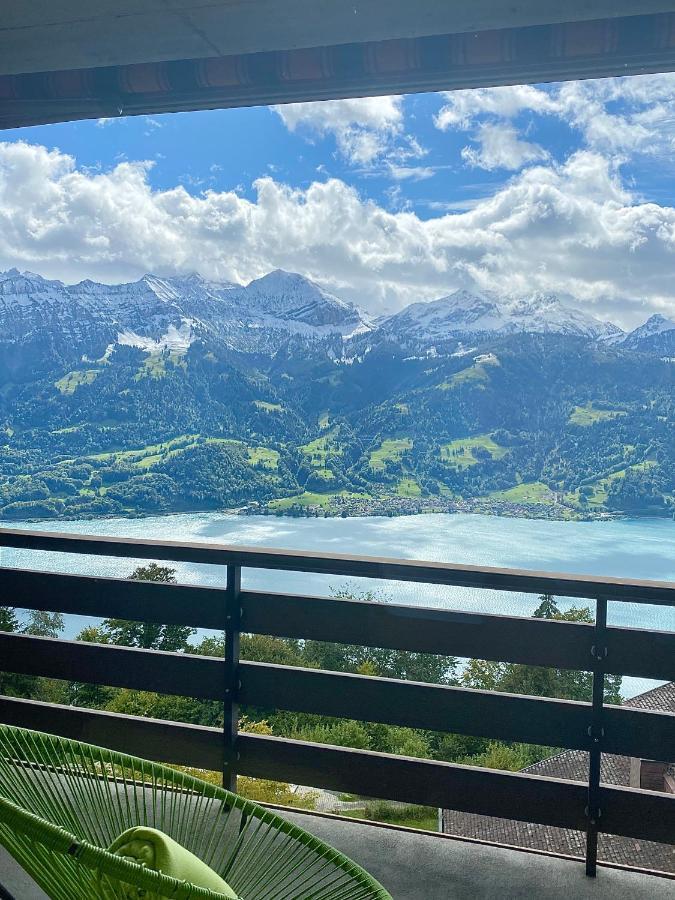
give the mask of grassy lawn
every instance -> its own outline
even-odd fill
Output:
[[[601,507],[606,503],[608,492],[612,482],[624,478],[628,470],[637,471],[645,471],[657,465],[656,461],[650,460],[647,460],[630,466],[612,473],[596,481],[589,484],[593,492],[588,496],[588,505],[592,507]]]
[[[78,387],[82,385],[91,384],[96,378],[100,374],[100,370],[89,369],[69,372],[60,379],[55,382],[55,386],[63,395],[72,395]]]
[[[76,425],[50,431],[50,433],[54,435],[59,434],[64,434],[73,433],[78,431],[87,426],[83,425]],[[8,428],[7,432],[10,437],[13,433],[12,430]]]
[[[325,509],[330,505],[331,501],[335,494],[331,493],[320,494],[306,491],[301,494],[290,497],[285,497],[270,501],[269,506],[270,510],[284,510],[297,505],[305,507],[312,506],[319,506]]]
[[[476,358],[475,362],[470,366],[456,373],[448,380],[443,381],[436,387],[440,390],[450,390],[465,385],[483,386],[490,379],[486,367],[496,366],[500,365],[499,360],[492,354],[485,354]]]
[[[337,447],[334,443],[334,432],[330,432],[319,437],[305,445],[299,447],[300,451],[305,455],[310,457],[312,466],[322,469],[326,467],[327,458],[332,455],[335,456],[341,456],[343,452],[341,448]]]
[[[287,510],[293,506],[299,505],[304,507],[317,506],[327,510],[331,505],[332,501],[337,497],[350,497],[360,499],[365,499],[370,495],[363,493],[344,491],[321,493],[306,491],[301,494],[288,497],[280,498],[270,501],[268,505],[270,510],[275,511]]]
[[[161,454],[150,454],[143,457],[135,462],[134,465],[139,468],[144,469],[148,469],[152,466],[162,461],[163,457]]]
[[[185,368],[186,364],[183,358],[183,352],[172,350],[167,353],[163,351],[158,353],[150,353],[144,361],[138,372],[134,377],[135,382],[147,378],[161,379],[167,375],[167,366],[169,363],[175,367],[181,366]]]
[[[493,492],[487,496],[497,500],[519,503],[551,503],[554,498],[553,492],[544,484],[540,482],[527,482],[516,486],[507,490]]]
[[[473,449],[482,448],[489,452],[493,459],[501,459],[508,453],[508,449],[498,445],[488,433],[472,437],[459,439],[440,446],[440,455],[442,460],[460,469],[464,469],[474,465],[479,461],[473,454]]]
[[[261,464],[264,468],[276,470],[278,467],[278,463],[280,455],[278,451],[265,447],[249,447],[247,452],[249,461],[252,465]]]
[[[421,489],[419,485],[413,478],[405,477],[400,480],[396,489],[396,495],[403,497],[416,497],[421,495]]]
[[[587,427],[599,422],[611,420],[618,417],[627,415],[626,411],[622,410],[617,410],[595,409],[593,401],[589,401],[583,406],[575,406],[569,418],[569,423],[575,425],[583,427]]]
[[[180,454],[197,445],[199,434],[185,434],[164,442],[145,446],[141,448],[107,452],[92,455],[85,458],[113,463],[124,462],[132,465],[142,470],[148,470],[157,464]],[[207,444],[213,444],[234,445],[246,450],[248,461],[251,465],[262,464],[265,469],[274,470],[278,469],[279,452],[267,447],[248,447],[241,441],[235,439],[210,437],[205,439]]]
[[[384,469],[386,460],[398,461],[405,451],[410,450],[413,444],[411,438],[402,438],[400,439],[388,439],[383,441],[378,449],[371,451],[370,456],[370,468],[376,471]]]
[[[199,435],[195,434],[181,435],[167,441],[151,445],[147,445],[142,448],[105,452],[91,455],[85,458],[105,461],[118,461],[125,460],[131,462],[140,467],[146,468],[165,457],[188,448],[194,445]],[[156,457],[150,464],[145,460],[149,457]]]
[[[385,805],[378,803],[372,809],[366,804],[362,808],[342,810],[338,814],[351,818],[364,819],[410,828],[438,832],[438,815],[435,809],[413,806],[400,808],[395,806],[388,810]]]

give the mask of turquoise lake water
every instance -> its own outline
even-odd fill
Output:
[[[115,519],[25,524],[19,527],[133,537],[195,541],[367,555],[656,580],[675,582],[675,521],[663,519],[630,519],[584,522],[565,522],[457,514],[422,515],[392,518],[381,517],[314,519],[304,518],[250,517],[211,513],[128,519]],[[251,570],[244,573],[244,587],[327,595],[345,587],[354,592],[372,590],[384,601],[514,615],[530,616],[538,602],[536,596],[494,591],[290,573]],[[134,569],[135,561],[0,549],[0,565],[29,567],[64,572],[126,576]],[[609,624],[675,631],[675,609],[637,604],[609,603]],[[176,563],[179,582],[209,585],[224,584],[225,571],[218,567]],[[625,679],[625,692],[628,696],[650,685],[638,679]],[[80,617],[68,617],[67,634],[72,637],[88,620]],[[560,600],[562,607],[584,602]]]

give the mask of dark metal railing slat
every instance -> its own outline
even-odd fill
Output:
[[[225,610],[224,666],[225,670],[223,731],[224,739],[223,787],[236,793],[237,783],[238,754],[237,750],[239,714],[240,666],[240,624],[241,610],[240,603],[241,581],[241,568],[235,565],[228,565]]]
[[[601,764],[604,733],[604,709],[605,661],[608,651],[606,641],[607,615],[607,602],[604,598],[597,601],[594,634],[594,643],[591,649],[593,662],[592,671],[592,709],[588,731],[590,743],[587,804],[586,809],[587,822],[586,841],[586,874],[591,877],[595,877],[597,869],[597,858],[599,823],[602,812],[600,801],[600,792]]]

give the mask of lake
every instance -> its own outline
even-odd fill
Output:
[[[396,517],[330,518],[245,517],[215,513],[196,513],[134,519],[114,519],[18,524],[14,527],[120,536],[206,542],[393,557],[619,577],[675,581],[675,521],[665,519],[628,519],[582,522],[535,520],[461,514],[445,514]],[[464,588],[340,578],[332,576],[250,570],[243,574],[244,587],[326,595],[345,587],[355,593],[372,589],[382,601],[515,615],[531,615],[538,602],[536,596]],[[0,564],[99,575],[127,576],[139,561],[0,549]],[[609,603],[609,624],[675,631],[675,609],[637,604]],[[224,568],[180,563],[175,565],[179,582],[209,585],[225,584]],[[624,679],[624,692],[629,696],[652,685],[643,679]],[[67,636],[73,636],[88,620],[82,617],[68,617]],[[560,606],[582,605],[584,601],[561,601]]]

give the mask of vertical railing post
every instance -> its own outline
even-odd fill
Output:
[[[224,706],[223,787],[236,793],[237,781],[237,745],[239,712],[238,703],[239,681],[240,629],[241,610],[240,606],[241,574],[240,566],[227,564],[227,582],[225,608],[225,631],[224,654],[225,667]]]
[[[598,822],[602,813],[600,802],[601,757],[604,733],[603,720],[604,707],[605,663],[607,652],[606,628],[607,620],[607,600],[599,597],[596,601],[596,612],[593,642],[591,649],[592,663],[592,698],[591,723],[588,730],[590,741],[587,809],[586,876],[595,877],[597,866]]]

